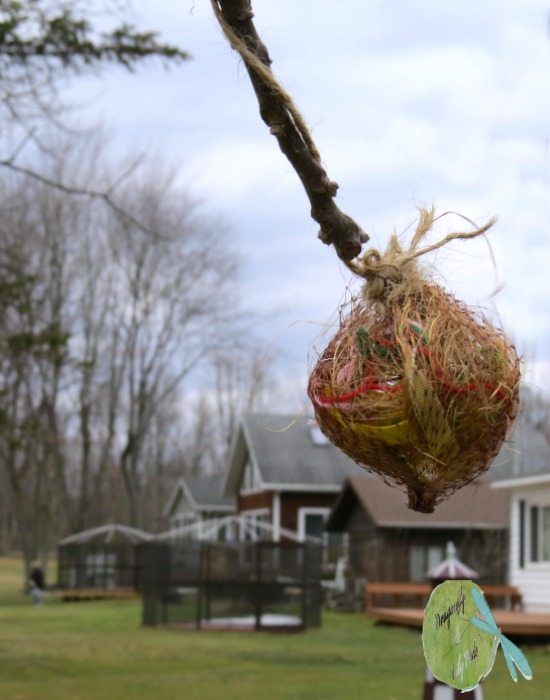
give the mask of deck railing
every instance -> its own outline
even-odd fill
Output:
[[[432,588],[431,583],[381,582],[368,582],[365,587],[366,605],[366,615],[370,614],[376,607],[409,608],[420,609],[424,608],[430,595]],[[518,589],[514,586],[502,585],[481,585],[484,595],[490,607],[502,608],[512,610],[521,610],[522,596]]]

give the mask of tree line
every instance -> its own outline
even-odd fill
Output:
[[[251,386],[266,367],[250,341],[250,320],[242,310],[238,284],[240,261],[222,222],[176,185],[176,174],[160,162],[112,164],[107,143],[87,133],[71,137],[63,99],[64,83],[113,63],[132,71],[151,58],[173,65],[190,57],[183,49],[162,42],[154,32],[135,29],[127,20],[129,4],[111,0],[99,4],[58,0],[0,0],[0,304],[0,552],[19,546],[28,565],[35,558],[45,559],[61,535],[114,520],[157,530],[171,483],[181,472],[220,472],[240,409],[257,393]],[[201,365],[207,378],[202,391],[188,381]]]
[[[116,192],[123,215],[97,200],[75,196],[39,182],[8,174],[0,178],[0,451],[2,472],[22,549],[31,557],[47,549],[63,529],[73,532],[116,517],[137,526],[150,526],[160,506],[163,470],[179,459],[179,469],[219,468],[219,458],[203,464],[207,446],[199,446],[201,426],[195,424],[195,434],[187,432],[187,455],[200,451],[192,460],[182,458],[185,432],[180,424],[186,412],[180,409],[183,382],[201,362],[210,361],[212,374],[227,379],[249,350],[243,344],[245,318],[239,311],[238,258],[220,224],[174,185],[174,175],[154,165],[129,178]],[[65,181],[78,180],[83,162],[89,171],[92,155],[73,150],[54,165],[64,170]],[[212,402],[195,413],[203,429],[213,417]],[[238,399],[224,391],[220,411],[231,409],[233,421]],[[93,154],[97,164],[102,162],[100,153]]]

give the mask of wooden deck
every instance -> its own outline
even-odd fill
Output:
[[[400,625],[419,629],[423,627],[424,609],[432,589],[429,583],[377,582],[369,582],[366,587],[366,616],[382,623]],[[518,589],[512,586],[497,586],[483,585],[482,590],[491,608],[497,624],[505,635],[520,637],[550,637],[550,614],[527,612],[521,610],[521,595]],[[390,602],[391,607],[386,604],[381,604],[381,600]]]
[[[550,614],[503,610],[492,610],[496,623],[505,635],[513,637],[550,637]],[[423,609],[397,608],[388,608],[376,607],[367,611],[366,616],[383,623],[400,625],[418,629],[422,629],[424,613]]]
[[[392,582],[369,582],[366,586],[366,606],[368,611],[376,607],[388,607],[380,605],[380,600],[386,600],[391,599],[391,608],[413,607],[419,609],[424,609],[432,590],[432,586],[428,583]],[[522,599],[519,591],[515,586],[499,585],[485,585],[481,588],[490,607],[505,608],[513,610],[520,609]],[[412,607],[409,603],[414,603]]]

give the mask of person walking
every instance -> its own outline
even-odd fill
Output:
[[[39,562],[37,561],[32,563],[29,580],[30,592],[32,598],[35,605],[42,605],[42,599],[45,583],[45,579],[43,570]]]

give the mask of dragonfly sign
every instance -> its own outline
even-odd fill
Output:
[[[501,632],[480,588],[470,580],[450,580],[438,585],[432,593],[425,610],[422,638],[426,661],[435,678],[452,687],[465,691],[473,690],[492,670],[499,646],[502,648],[509,671],[514,681],[518,680],[517,667],[526,680],[532,679],[532,670],[524,653]]]

